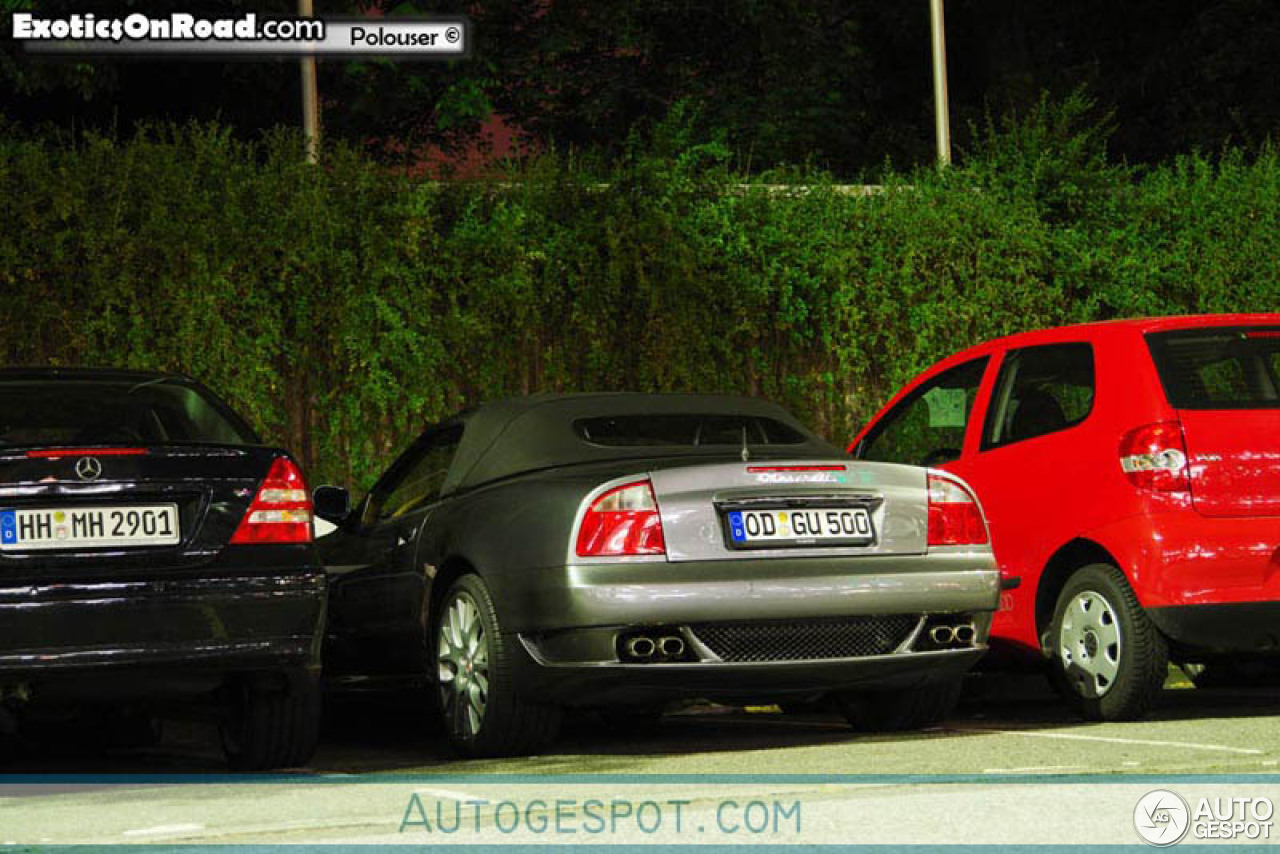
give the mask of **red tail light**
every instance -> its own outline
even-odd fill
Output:
[[[988,534],[981,511],[973,495],[958,482],[943,476],[931,473],[927,477],[928,499],[928,546],[975,545],[988,543]]]
[[[1138,488],[1152,491],[1174,493],[1191,491],[1185,444],[1180,422],[1170,421],[1145,425],[1129,432],[1121,441],[1119,451],[1121,468],[1129,482]]]
[[[95,448],[87,447],[85,448],[55,448],[32,450],[26,452],[26,458],[39,458],[56,459],[75,456],[130,456],[147,455],[149,451],[145,448],[131,447],[109,447]]]
[[[311,542],[313,538],[312,525],[312,503],[304,480],[297,466],[287,458],[277,456],[231,539],[231,544],[275,544]]]
[[[613,488],[596,498],[587,510],[580,524],[576,547],[577,554],[584,557],[597,556],[656,555],[666,553],[662,523],[650,481],[646,479]]]

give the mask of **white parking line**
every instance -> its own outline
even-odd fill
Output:
[[[132,837],[169,835],[199,831],[206,829],[204,824],[185,824],[163,825],[123,831],[122,835]]]
[[[1069,765],[1063,765],[1059,766],[1032,766],[1012,768],[994,768],[984,769],[983,774],[1018,774],[1041,773],[1056,773],[1083,769],[1089,766]]]
[[[977,727],[951,727],[949,731],[982,734],[994,734],[1066,740],[1094,741],[1104,743],[1127,744],[1160,747],[1173,747],[1197,750],[1204,750],[1249,755],[1264,755],[1265,750],[1218,745],[1172,741],[1137,739],[1087,735],[1067,733],[1042,732],[1023,730],[1012,730]]]
[[[414,791],[418,794],[426,794],[434,797],[465,802],[476,800],[482,800],[479,796],[464,792],[454,790],[431,788],[419,789]]]

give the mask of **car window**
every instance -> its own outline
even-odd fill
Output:
[[[580,438],[591,444],[612,447],[693,447],[723,445],[740,447],[745,440],[748,445],[798,445],[807,441],[807,437],[793,428],[772,418],[743,415],[681,414],[651,414],[585,418],[574,421],[574,429]]]
[[[143,381],[97,380],[0,381],[0,446],[132,443],[149,445],[210,443],[234,445],[257,444],[257,438],[247,426],[221,404],[199,388],[182,381],[161,378]]]
[[[1280,330],[1251,328],[1212,328],[1149,334],[1147,340],[1170,405],[1180,409],[1280,409],[1280,391],[1277,387],[1277,377],[1280,373]]]
[[[885,415],[858,447],[858,456],[866,460],[921,465],[935,465],[959,458],[974,402],[989,358],[984,356],[953,367],[931,379],[912,392]]]
[[[984,433],[983,450],[1053,433],[1081,423],[1091,411],[1095,393],[1095,376],[1093,350],[1090,344],[1079,342],[1028,347],[1009,351],[1003,360],[994,390]]]
[[[439,495],[462,435],[462,425],[456,425],[429,434],[403,459],[393,468],[393,476],[387,484],[380,484],[373,501],[376,519],[385,520],[402,516],[436,499]]]

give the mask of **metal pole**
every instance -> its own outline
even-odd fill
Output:
[[[949,126],[949,113],[943,0],[930,0],[935,117],[936,142],[938,163],[943,166],[951,164],[951,150]]]
[[[319,142],[319,107],[315,56],[312,54],[300,59],[303,128],[306,141],[306,161],[313,164],[318,162]],[[314,17],[313,0],[298,0],[298,13],[300,17]]]

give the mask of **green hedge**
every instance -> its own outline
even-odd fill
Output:
[[[0,137],[0,364],[120,365],[186,371],[216,388],[272,438],[296,449],[318,480],[363,486],[424,423],[488,398],[537,390],[617,389],[731,391],[764,395],[789,405],[837,441],[848,438],[899,384],[942,355],[998,334],[1091,318],[1172,312],[1275,309],[1280,275],[1280,165],[1275,154],[1192,157],[1140,175],[1107,163],[1094,141],[1062,137],[1041,118],[997,131],[957,169],[906,175],[869,197],[842,193],[819,174],[770,176],[772,182],[804,182],[805,190],[743,189],[726,150],[663,131],[608,171],[549,154],[500,184],[426,184],[398,176],[346,149],[330,150],[320,168],[303,165],[298,138],[284,133],[250,144],[208,125],[154,130],[121,143],[95,137],[66,142]]]

